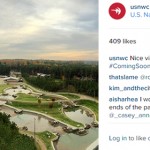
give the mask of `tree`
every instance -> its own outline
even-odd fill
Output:
[[[49,102],[49,108],[53,108],[54,102],[50,101],[52,102]]]
[[[40,98],[38,98],[38,103],[40,107],[41,103],[42,102]]]
[[[35,150],[37,149],[35,145],[34,139],[27,136],[28,135],[23,135],[19,133],[19,130],[17,126],[14,122],[10,122],[9,117],[10,119],[10,116],[5,114],[6,113],[0,113],[0,150]]]
[[[55,102],[55,98],[52,98],[52,102]]]

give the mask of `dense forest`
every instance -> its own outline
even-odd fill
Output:
[[[18,129],[15,123],[11,123],[9,119],[10,116],[9,116],[4,113],[0,113],[0,150],[36,150],[36,148],[35,144],[34,139],[29,137],[26,135],[24,135],[20,134]]]
[[[67,79],[63,81],[61,80],[56,80],[47,78],[39,77],[32,77],[26,76],[24,77],[30,84],[45,90],[47,91],[60,92],[64,91],[65,92],[74,92],[86,94],[91,96],[96,97],[98,96],[98,85],[96,81],[85,81],[73,79],[67,80]]]
[[[32,61],[19,60],[17,61],[1,61],[0,64],[0,74],[3,75],[9,75],[10,71],[12,70],[21,72],[24,78],[28,83],[45,90],[48,91],[56,92],[60,91],[71,92],[76,92],[86,94],[94,97],[98,97],[98,64],[95,62],[90,63],[86,63],[79,61],[80,62],[69,61],[71,62],[63,61]],[[37,73],[43,73],[48,75],[49,76],[41,77],[37,76]]]

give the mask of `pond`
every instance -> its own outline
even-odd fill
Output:
[[[5,90],[5,93],[11,95],[15,95],[19,93],[29,94],[31,91],[28,89],[24,89],[20,86],[16,86],[16,88],[12,88],[8,89]]]
[[[79,136],[71,133],[72,134],[66,134],[61,136],[56,147],[57,147],[58,150],[87,150],[85,149],[89,147],[89,145],[90,145],[95,141],[98,139],[98,128],[91,128],[90,130],[89,128],[89,133],[87,135],[83,136]]]
[[[48,131],[56,133],[58,133],[61,135],[59,141],[55,144],[57,149],[58,150],[86,150],[92,143],[98,139],[98,128],[90,128],[87,135],[81,136],[71,133],[68,134],[63,131],[61,126],[54,127],[50,124],[48,120],[43,117],[39,117],[38,115],[28,114],[15,114],[13,110],[9,108],[5,107],[2,106],[0,112],[4,112],[11,115],[10,119],[11,121],[16,123],[18,127],[21,127],[25,126],[27,127],[29,131],[34,132],[34,122],[35,124],[35,132],[39,132]],[[77,109],[75,112],[79,113],[79,111],[82,115],[84,113],[81,113],[81,109]],[[87,123],[87,121],[83,122],[86,123]],[[96,143],[97,145],[97,142]]]
[[[48,131],[57,133],[62,134],[66,133],[63,131],[61,126],[57,126],[55,127],[50,124],[48,120],[43,117],[37,116],[39,115],[27,114],[18,114],[14,113],[14,110],[7,107],[2,107],[4,106],[0,107],[0,112],[4,113],[9,114],[11,115],[10,120],[11,121],[16,123],[19,128],[21,128],[25,126],[27,127],[29,131],[34,132],[34,122],[35,124],[35,132],[39,132]]]
[[[93,117],[89,115],[89,112],[81,108],[78,109],[70,110],[69,111],[64,109],[64,114],[65,112],[66,116],[75,121],[85,124],[91,124],[94,120],[94,118]]]
[[[13,100],[16,99],[12,96],[17,94],[20,93],[28,94],[32,91],[28,89],[24,89],[24,88],[20,86],[16,86],[15,88],[10,88],[5,90],[5,95],[1,94],[3,95],[0,95],[0,99],[7,100]]]
[[[17,115],[13,112],[15,111],[6,107],[1,106],[0,109],[1,114],[2,113],[6,113],[7,115],[11,115],[12,116]]]
[[[5,95],[0,95],[0,99],[7,100],[14,100],[15,99],[12,95],[8,95],[4,96]]]
[[[22,127],[25,126],[29,129],[27,130],[34,132],[34,122],[35,124],[35,132],[39,132],[48,131],[62,134],[63,133],[65,132],[63,131],[61,126],[54,127],[50,124],[48,120],[42,117],[36,115],[30,114],[20,114],[18,115],[12,116],[10,119],[11,121],[16,123],[18,127]]]

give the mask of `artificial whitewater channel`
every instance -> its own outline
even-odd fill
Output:
[[[19,128],[21,128],[25,126],[28,128],[28,131],[37,132],[49,131],[55,133],[59,133],[60,135],[60,137],[57,143],[55,143],[55,146],[56,150],[86,150],[93,143],[95,143],[95,148],[97,144],[98,146],[98,142],[96,142],[98,138],[98,128],[92,127],[89,129],[88,130],[88,134],[84,135],[85,136],[80,136],[73,133],[67,133],[62,129],[62,125],[55,126],[55,127],[50,124],[48,119],[41,115],[35,113],[27,112],[26,112],[22,114],[16,114],[14,111],[14,109],[12,109],[6,106],[1,106],[0,112],[4,112],[11,115],[10,119],[11,121],[16,123]],[[64,111],[65,114],[71,119],[84,124],[91,124],[94,120],[94,118],[93,117],[88,115],[88,112],[81,108],[77,109],[73,110],[75,111]],[[9,98],[13,99],[12,95],[14,95],[21,92],[27,94],[31,91],[27,89],[23,89],[19,87],[16,89],[8,89],[4,92],[8,94],[7,97],[7,99]],[[6,98],[6,97],[3,96],[3,98]]]

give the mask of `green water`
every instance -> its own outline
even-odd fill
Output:
[[[88,116],[87,112],[85,110],[81,109],[78,109],[74,111],[67,111],[69,112],[65,111],[65,114],[71,119],[84,124],[90,124],[94,121],[93,117]]]
[[[58,150],[86,150],[86,148],[96,140],[97,140],[98,136],[98,128],[91,128],[93,129],[89,129],[89,133],[88,134],[84,136],[80,136],[73,134],[68,134],[62,135],[58,142],[57,147]]]

